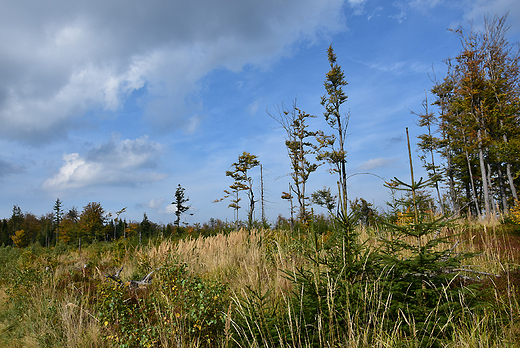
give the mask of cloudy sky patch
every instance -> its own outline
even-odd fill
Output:
[[[299,0],[277,1],[228,0],[158,1],[145,3],[135,0],[72,2],[57,1],[0,1],[0,192],[0,218],[10,216],[14,204],[37,215],[49,212],[58,196],[66,207],[83,207],[91,201],[100,202],[108,212],[128,207],[125,218],[140,220],[145,212],[153,222],[172,222],[170,207],[178,183],[186,189],[194,215],[186,217],[188,222],[206,222],[209,218],[232,219],[233,211],[227,208],[228,203],[212,204],[232,182],[224,174],[243,151],[258,155],[264,169],[265,189],[270,193],[269,220],[288,213],[287,204],[278,197],[288,188],[290,167],[284,143],[284,133],[265,111],[282,104],[289,105],[297,97],[299,108],[317,117],[310,122],[310,128],[332,132],[323,118],[321,99],[325,92],[323,82],[329,69],[326,51],[331,43],[349,84],[344,90],[349,97],[342,111],[351,113],[347,142],[349,175],[368,170],[382,177],[408,177],[407,168],[396,164],[408,156],[403,132],[408,126],[413,147],[420,132],[410,111],[421,112],[424,92],[431,87],[431,66],[440,79],[446,69],[443,60],[457,55],[461,47],[458,38],[446,30],[473,20],[479,28],[485,15],[503,15],[509,11],[510,42],[520,41],[520,7],[515,0],[485,0],[452,2],[441,0]],[[349,186],[349,197],[362,197],[383,206],[387,193],[374,176],[356,175]],[[310,177],[308,189],[335,188],[337,179],[323,166]],[[257,191],[260,180],[259,168],[251,171]]]
[[[377,158],[375,159],[371,159],[361,164],[358,168],[361,171],[370,171],[374,169],[386,167],[391,166],[400,160],[396,158]]]
[[[126,139],[120,140],[118,135],[113,135],[111,140],[88,151],[84,157],[77,153],[63,154],[63,164],[55,175],[44,181],[43,188],[47,190],[61,191],[68,189],[76,189],[96,185],[127,185],[132,186],[137,184],[154,182],[162,180],[168,175],[148,170],[153,167],[161,154],[161,145],[149,140],[146,136],[132,140]]]

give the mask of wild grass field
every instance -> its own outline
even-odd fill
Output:
[[[145,245],[136,245],[127,240],[94,243],[80,250],[63,245],[52,248],[34,246],[21,249],[10,247],[0,247],[0,346],[5,347],[424,347],[520,347],[520,236],[517,229],[498,220],[479,222],[457,220],[421,241],[424,246],[431,240],[443,239],[427,255],[442,255],[435,261],[441,268],[428,266],[426,271],[396,272],[402,264],[385,262],[388,246],[384,241],[396,236],[389,227],[368,228],[359,226],[352,230],[357,239],[355,252],[348,253],[348,238],[334,239],[335,232],[343,226],[335,224],[291,231],[287,229],[237,230],[208,237],[151,240]],[[391,251],[402,262],[413,259],[414,250]],[[138,281],[153,271],[149,284],[131,284],[131,280]],[[444,262],[465,254],[457,265]],[[448,283],[435,283],[446,272]],[[418,239],[409,236],[408,241],[413,245]]]

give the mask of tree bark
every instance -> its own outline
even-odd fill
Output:
[[[460,207],[458,199],[455,188],[453,173],[453,169],[451,159],[451,155],[450,151],[449,146],[446,146],[447,171],[449,184],[450,196],[454,210],[455,211],[457,216],[460,215]]]
[[[511,167],[510,163],[507,162],[506,165],[506,173],[508,180],[510,188],[512,195],[515,200],[518,200],[517,192],[515,187],[514,182],[511,171]],[[506,143],[507,145],[508,140],[506,135],[504,133],[503,137],[504,143]]]
[[[486,211],[486,216],[489,216],[490,210],[489,194],[487,177],[486,173],[487,173],[485,165],[483,150],[482,145],[481,132],[480,128],[477,132],[478,150],[479,159],[481,174],[483,191],[485,211]]]
[[[503,209],[503,211],[505,214],[508,210],[507,200],[505,191],[503,174],[502,170],[499,165],[498,172],[499,186],[499,190]]]

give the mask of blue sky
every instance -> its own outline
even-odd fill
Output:
[[[65,210],[75,205],[79,210],[90,202],[100,202],[106,211],[113,213],[127,206],[123,219],[141,221],[144,212],[154,222],[170,223],[175,219],[171,203],[178,183],[184,187],[192,208],[186,222],[206,222],[210,217],[233,220],[233,211],[227,208],[228,202],[213,203],[232,182],[224,173],[244,150],[258,156],[263,165],[268,217],[273,222],[279,214],[289,216],[289,205],[279,197],[288,188],[290,170],[282,131],[268,113],[276,113],[276,105],[290,105],[296,97],[300,108],[319,117],[312,121],[312,127],[331,131],[324,121],[320,98],[325,93],[323,82],[329,68],[325,49],[332,44],[349,83],[345,90],[349,98],[342,111],[351,113],[347,143],[349,173],[370,172],[387,179],[396,177],[409,180],[405,127],[409,127],[413,143],[420,132],[410,111],[420,112],[425,90],[430,90],[433,73],[441,79],[445,70],[444,59],[455,56],[461,48],[457,37],[446,29],[473,22],[475,28],[482,28],[484,16],[509,13],[509,42],[520,42],[520,3],[516,0],[391,0],[272,0],[110,1],[1,1],[0,23],[0,218],[9,217],[15,204],[24,211],[40,215],[50,212],[57,197],[63,201]],[[383,209],[389,197],[382,181],[375,176],[359,175],[349,178],[349,198],[361,197]],[[335,188],[336,177],[328,174],[326,164],[310,177],[309,192],[328,186]],[[260,181],[259,169],[251,172],[258,189]],[[419,159],[414,158],[417,172],[421,173]]]

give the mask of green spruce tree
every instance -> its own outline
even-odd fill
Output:
[[[189,206],[185,205],[189,200],[189,198],[185,196],[185,190],[179,183],[175,193],[175,201],[171,203],[175,206],[175,211],[176,219],[174,223],[178,228],[180,224],[180,219],[182,214],[189,210]]]

